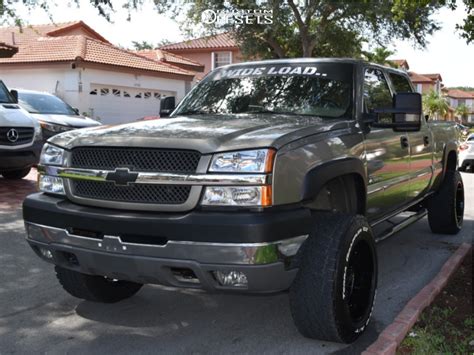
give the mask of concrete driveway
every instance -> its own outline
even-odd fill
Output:
[[[146,286],[133,298],[114,305],[96,304],[75,299],[64,292],[55,278],[52,266],[43,262],[33,254],[24,239],[24,230],[20,206],[22,197],[34,188],[34,174],[30,174],[30,181],[12,182],[0,179],[0,354],[23,353],[131,353],[194,353],[198,354],[221,353],[356,353],[365,349],[394,318],[410,298],[418,292],[439,270],[442,265],[461,242],[472,243],[474,219],[474,174],[463,174],[467,196],[465,224],[462,232],[456,236],[431,235],[426,218],[388,239],[378,244],[380,270],[378,295],[373,319],[366,333],[352,346],[308,340],[299,335],[292,322],[286,293],[267,296],[212,295],[193,290],[184,290],[155,286]]]

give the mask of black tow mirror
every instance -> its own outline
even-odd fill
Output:
[[[372,114],[373,117],[372,126],[383,128],[391,128],[397,131],[416,131],[420,130],[422,113],[422,94],[409,92],[410,93],[398,93],[393,96],[393,108],[387,108],[375,109]],[[381,115],[391,115],[391,121],[381,119]]]
[[[18,103],[18,91],[16,90],[10,90],[10,93],[13,98],[14,102],[14,103]]]
[[[160,105],[160,117],[167,117],[174,111],[175,107],[175,97],[171,96],[170,96],[162,99],[161,98]]]

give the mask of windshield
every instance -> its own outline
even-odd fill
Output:
[[[297,65],[258,67],[243,66],[239,69],[232,67],[226,71],[225,69],[213,73],[188,95],[173,116],[180,114],[238,114],[263,113],[318,116],[325,118],[336,118],[350,115],[352,108],[352,71],[346,69],[347,65],[338,64],[329,67],[332,71],[344,67],[333,76],[323,68],[312,66],[305,66]]]
[[[7,88],[3,82],[1,80],[0,83],[0,103],[14,103],[10,94]]]
[[[52,95],[44,94],[31,93],[19,92],[19,102],[21,106],[31,113],[49,114],[70,115],[77,115],[73,108],[57,97]]]

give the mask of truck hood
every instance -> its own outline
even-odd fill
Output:
[[[77,128],[89,127],[101,125],[96,121],[91,119],[83,116],[71,115],[50,114],[46,114],[30,113],[35,119],[43,121],[48,123],[55,124]]]
[[[273,147],[278,148],[299,138],[336,129],[342,129],[348,127],[348,121],[304,116],[259,114],[247,115],[217,115],[209,116],[197,115],[190,117],[179,116],[174,118],[138,122],[113,126],[104,126],[66,132],[51,138],[49,142],[68,149],[78,146],[125,146],[188,149],[197,150],[204,154],[220,151],[265,147]]]

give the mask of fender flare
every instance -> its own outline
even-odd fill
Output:
[[[457,167],[458,151],[458,146],[456,142],[451,140],[446,143],[443,154],[443,167],[442,180],[444,180],[444,177],[447,170],[448,159],[449,153],[454,152],[456,156],[456,165]]]
[[[303,182],[302,191],[302,201],[311,201],[315,199],[321,189],[330,181],[341,176],[353,174],[360,177],[361,184],[358,184],[358,198],[362,198],[362,212],[365,214],[367,196],[367,176],[364,164],[360,159],[354,158],[344,158],[323,163],[316,166],[307,172]]]

